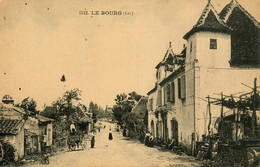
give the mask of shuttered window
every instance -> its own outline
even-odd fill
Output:
[[[173,81],[171,84],[170,82],[170,101],[174,103],[175,103],[175,86]]]
[[[167,102],[171,102],[171,84],[170,82],[167,86]]]
[[[182,79],[178,78],[178,98],[181,98],[181,80]]]
[[[186,97],[186,89],[185,76],[182,76],[181,79],[181,99],[185,99]]]

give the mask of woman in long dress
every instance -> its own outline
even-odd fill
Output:
[[[108,136],[109,140],[111,140],[113,139],[112,133],[110,128],[109,134],[109,138]]]
[[[95,136],[92,136],[91,141],[91,148],[94,148],[95,142]]]

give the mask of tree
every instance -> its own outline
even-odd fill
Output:
[[[76,107],[80,100],[81,100],[80,96],[81,96],[82,91],[76,88],[75,89],[68,91],[66,91],[62,97],[52,103],[53,107],[55,107],[57,110],[57,114],[60,116],[67,116],[68,119],[70,115],[71,114],[76,111]]]
[[[37,113],[39,113],[36,108],[37,106],[37,102],[32,98],[28,97],[24,99],[20,105],[17,106],[24,108],[23,109],[31,111],[36,114]]]
[[[91,101],[89,105],[89,112],[92,113],[92,118],[94,123],[98,122],[97,121],[98,110],[98,108],[99,110],[98,105]]]
[[[129,131],[129,137],[133,138],[136,137],[140,137],[141,134],[145,128],[145,124],[143,120],[138,119],[138,116],[136,114],[129,112],[131,113],[125,113],[127,114],[123,115],[122,120],[125,125],[125,126]]]
[[[127,113],[131,112],[132,109],[137,102],[138,101],[139,101],[142,96],[138,94],[134,91],[130,93],[129,92],[128,96],[124,93],[118,94],[115,99],[115,104],[112,109],[115,119],[120,123],[118,124],[122,124],[122,117]]]
[[[131,92],[127,95],[129,95],[128,99],[130,100],[133,100],[137,102],[141,99],[142,96],[138,94],[134,91],[132,92]]]

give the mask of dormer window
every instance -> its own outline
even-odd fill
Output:
[[[210,39],[210,49],[217,49],[217,39]]]

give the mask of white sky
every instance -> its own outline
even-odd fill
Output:
[[[145,95],[154,86],[155,78],[155,67],[162,59],[168,47],[169,40],[171,41],[175,53],[179,53],[185,42],[182,38],[185,33],[189,31],[197,21],[203,9],[207,5],[207,0],[141,0],[79,0],[75,1],[59,0],[1,0],[0,5],[0,98],[7,94],[11,95],[17,103],[29,96],[35,99],[39,106],[48,105],[68,89],[78,88],[83,91],[83,103],[88,105],[91,100],[104,107],[113,105],[116,94],[126,92],[135,91],[140,94]],[[79,10],[133,11],[134,16],[93,16],[79,15]],[[259,21],[260,15],[257,9],[260,0],[238,0],[241,5]],[[212,0],[212,3],[219,12],[231,0]],[[59,80],[64,73],[67,80],[66,85]]]

